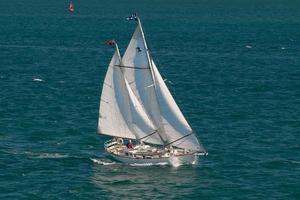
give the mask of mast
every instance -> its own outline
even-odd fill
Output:
[[[144,32],[141,23],[140,18],[137,16],[136,15],[137,19],[139,28],[140,28],[143,41],[146,50],[146,54],[152,77],[153,83],[154,88],[156,89],[156,83],[154,75],[153,70],[152,64],[148,47],[146,42]],[[160,123],[158,128],[157,126],[158,132],[158,134],[164,145],[168,143],[168,141],[165,141],[161,135],[160,131],[165,135],[166,135],[165,132],[161,118],[159,119]],[[159,109],[159,112],[161,112],[160,109],[159,101],[157,101]],[[158,98],[155,91],[156,99]],[[166,140],[168,138],[167,136]]]
[[[145,38],[143,29],[141,23],[140,18],[137,16],[138,25],[141,31],[142,36],[144,44],[146,50],[146,54],[147,58],[150,68],[150,70],[151,72],[154,85],[154,87],[156,87],[156,83],[153,72],[152,63],[150,57],[149,49],[148,48]]]

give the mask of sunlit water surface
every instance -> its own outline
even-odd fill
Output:
[[[300,5],[298,1],[269,0],[223,1],[216,0],[206,1],[187,0],[145,1],[98,1],[94,0],[74,1],[75,13],[69,14],[67,1],[55,1],[11,0],[0,2],[0,194],[1,199],[193,199],[300,199],[300,143],[299,139],[300,125],[300,34]],[[198,165],[172,167],[168,166],[131,166],[115,163],[107,158],[103,151],[103,143],[108,138],[96,134],[99,100],[102,82],[113,50],[103,45],[105,40],[115,38],[123,54],[136,24],[123,20],[133,11],[140,13],[153,58],[188,120],[209,153],[207,157],[200,159]]]

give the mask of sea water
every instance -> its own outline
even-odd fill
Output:
[[[300,2],[280,0],[224,0],[163,0],[143,0],[105,1],[97,0],[73,1],[75,12],[68,12],[69,1],[23,0],[0,1],[0,199],[202,199],[300,199],[300,57]],[[107,67],[114,50],[104,45],[106,40],[116,39],[123,54],[136,25],[134,21],[124,19],[133,12],[137,12],[141,17],[151,54],[167,84],[196,134],[210,155],[201,158],[196,165],[174,167],[162,165],[158,166],[128,166],[110,160],[104,153],[103,144],[108,138],[96,134],[100,92]]]

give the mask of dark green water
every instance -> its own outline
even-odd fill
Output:
[[[300,2],[279,0],[247,0],[243,1],[231,0],[184,0],[107,1],[93,0],[74,0],[75,14],[68,13],[68,1],[0,0],[0,199],[203,199],[300,199],[300,20]],[[209,153],[198,165],[174,168],[166,166],[136,167],[118,164],[112,165],[102,165],[92,160],[107,161],[103,153],[103,143],[107,138],[96,134],[99,98],[103,79],[113,50],[102,45],[106,39],[116,38],[123,53],[135,27],[134,23],[123,20],[133,11],[140,13],[152,55],[163,76],[169,80],[168,84],[184,113]],[[37,78],[45,81],[32,81]]]

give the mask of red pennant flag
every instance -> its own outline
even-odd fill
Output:
[[[109,46],[114,46],[115,45],[115,41],[113,40],[108,40],[104,43]]]
[[[74,6],[72,2],[71,2],[69,6],[69,10],[70,12],[74,12]]]

